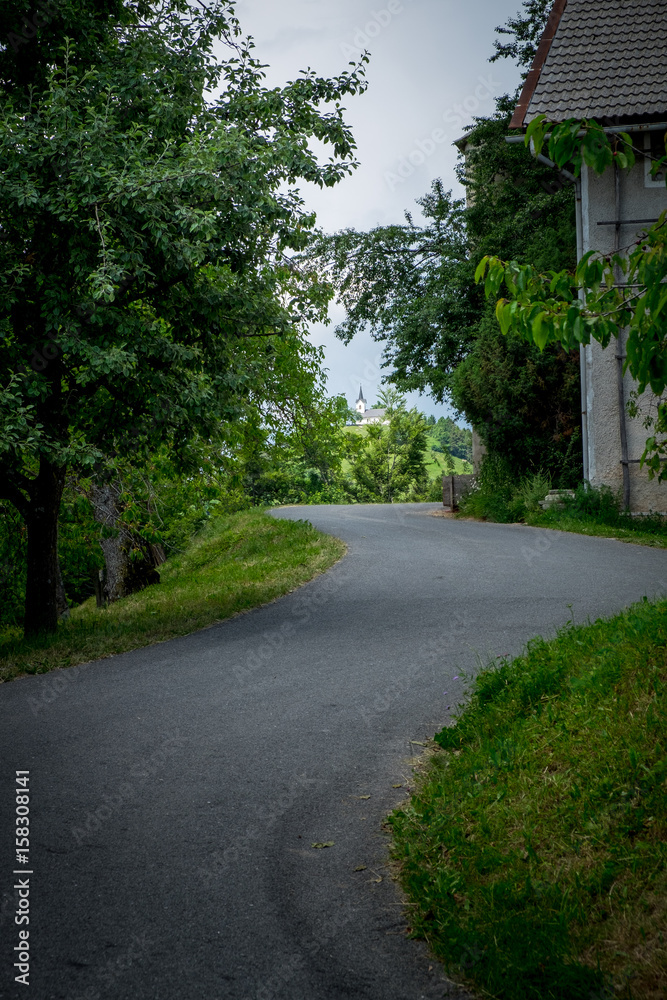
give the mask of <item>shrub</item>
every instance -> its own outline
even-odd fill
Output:
[[[544,498],[551,487],[549,478],[543,473],[539,472],[519,481],[514,476],[508,463],[495,456],[486,455],[472,488],[460,500],[460,510],[464,515],[476,517],[500,523],[508,523],[522,520],[527,512],[539,510],[538,501]]]

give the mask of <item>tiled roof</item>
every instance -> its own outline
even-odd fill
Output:
[[[587,117],[609,124],[633,120],[662,121],[667,120],[667,0],[567,0],[541,69],[535,64],[512,123],[513,128],[526,125],[540,112],[553,121]],[[528,105],[525,115],[521,113],[526,101]],[[554,7],[563,7],[562,1],[557,1]]]

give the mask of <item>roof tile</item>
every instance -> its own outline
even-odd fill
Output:
[[[667,0],[568,0],[525,116],[525,124],[541,112],[554,122],[570,118],[595,118],[606,123],[637,118],[667,119]]]

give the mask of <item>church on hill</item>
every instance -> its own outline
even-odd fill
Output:
[[[389,424],[389,420],[386,417],[386,412],[384,408],[375,408],[367,409],[367,402],[364,397],[362,387],[360,386],[359,396],[355,404],[355,408],[357,413],[361,414],[361,418],[358,422],[359,425],[378,424]]]

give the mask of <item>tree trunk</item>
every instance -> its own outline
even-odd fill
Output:
[[[57,611],[59,619],[65,619],[69,617],[69,606],[66,594],[60,561],[58,561],[57,587],[56,598]]]
[[[161,547],[148,545],[121,523],[118,502],[122,486],[115,481],[94,487],[90,494],[95,519],[110,533],[100,539],[105,561],[105,571],[98,603],[110,603],[161,581],[155,566],[164,560]]]
[[[26,638],[56,632],[59,615],[58,602],[58,589],[60,574],[58,559],[58,519],[65,478],[66,467],[53,465],[42,455],[38,476],[31,484],[29,505],[26,513],[27,533],[27,572],[24,630]]]

